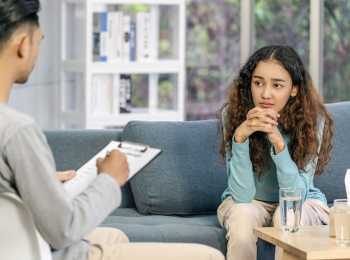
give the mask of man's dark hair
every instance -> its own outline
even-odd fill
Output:
[[[40,4],[39,0],[0,0],[0,51],[5,43],[9,40],[12,35],[19,27],[23,25],[28,24],[39,26],[39,20],[38,13],[40,9]]]

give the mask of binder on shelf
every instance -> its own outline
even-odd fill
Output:
[[[100,13],[99,14],[99,21],[100,39],[100,45],[99,61],[103,62],[107,62],[108,58],[107,53],[108,32],[108,13],[106,12],[102,12]]]
[[[135,62],[137,58],[136,49],[137,42],[136,33],[136,24],[133,20],[132,22],[131,20],[130,25],[129,43],[130,47],[130,61]]]

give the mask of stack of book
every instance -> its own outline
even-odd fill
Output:
[[[149,61],[157,59],[158,53],[158,40],[159,42],[158,30],[157,13],[152,11],[146,12],[138,12],[134,15],[130,15],[120,11],[104,11],[100,12],[95,12],[93,16],[93,51],[94,61],[104,62],[135,61]]]

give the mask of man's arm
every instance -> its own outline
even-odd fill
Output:
[[[58,249],[64,248],[81,239],[89,232],[104,220],[113,209],[120,205],[121,198],[121,192],[118,183],[111,177],[106,174],[100,174],[92,184],[82,193],[71,201],[63,188],[61,183],[55,178],[56,169],[53,157],[45,138],[41,131],[33,124],[29,124],[18,129],[12,136],[5,145],[4,154],[11,169],[15,177],[16,186],[21,197],[32,213],[36,226],[44,238],[53,248]]]

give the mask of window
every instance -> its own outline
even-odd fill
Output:
[[[301,0],[281,0],[277,1],[273,0],[256,0],[255,7],[256,50],[257,49],[266,45],[274,44],[289,45],[296,49],[298,53],[302,58],[305,66],[307,67],[309,63],[309,21],[310,5],[309,1]]]
[[[211,118],[215,117],[218,110],[225,100],[228,80],[232,74],[237,74],[239,69],[240,49],[240,0],[219,0],[217,1],[207,0],[188,1],[187,8],[187,43],[186,47],[187,51],[186,55],[187,69],[187,82],[186,119],[191,120]]]
[[[324,2],[324,72],[323,76],[324,82],[324,86],[323,93],[325,102],[332,102],[350,100],[350,61],[349,57],[350,51],[350,1],[346,0],[328,0]]]

